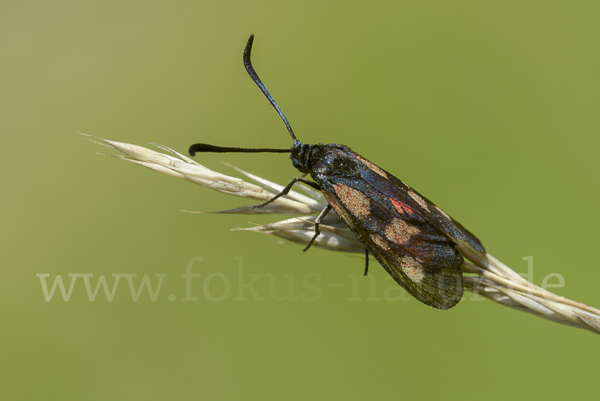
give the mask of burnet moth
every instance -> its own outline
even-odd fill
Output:
[[[260,208],[287,194],[295,183],[302,182],[322,192],[328,203],[315,220],[315,234],[304,251],[308,249],[319,235],[319,225],[327,213],[333,209],[364,245],[367,267],[369,254],[373,255],[389,274],[409,293],[421,302],[438,309],[449,309],[460,301],[463,291],[461,266],[465,260],[455,247],[455,243],[463,243],[480,252],[486,251],[476,237],[438,207],[393,175],[341,144],[304,144],[297,139],[287,119],[256,73],[251,62],[251,52],[254,36],[251,35],[244,50],[243,61],[247,71],[283,121],[293,141],[293,145],[288,149],[222,147],[199,143],[191,146],[188,153],[193,156],[198,152],[289,153],[293,166],[303,174],[295,178],[279,193],[264,203],[254,206]],[[312,180],[306,179],[309,174]]]

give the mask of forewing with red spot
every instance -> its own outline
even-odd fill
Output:
[[[431,306],[442,309],[449,309],[461,300],[463,290],[461,268],[463,258],[454,247],[454,243],[448,237],[411,208],[387,196],[365,181],[337,176],[338,177],[319,177],[321,188],[326,198],[340,217],[394,279],[412,295],[419,300]]]
[[[485,252],[485,249],[478,238],[429,200],[407,185],[399,179],[358,154],[352,153],[358,161],[366,167],[359,169],[361,178],[373,187],[390,198],[400,208],[407,207],[417,213],[435,227],[453,239],[466,243],[479,252]],[[381,178],[385,176],[385,180]]]

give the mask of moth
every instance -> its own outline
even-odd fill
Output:
[[[294,184],[302,182],[322,192],[328,203],[315,220],[315,233],[304,251],[308,249],[320,233],[319,226],[325,216],[333,209],[365,247],[366,269],[370,253],[406,291],[421,302],[439,309],[448,309],[456,305],[462,297],[463,289],[461,266],[465,260],[455,247],[456,243],[466,243],[476,251],[485,252],[483,245],[476,237],[429,200],[388,172],[341,144],[304,144],[297,139],[287,119],[255,71],[251,62],[251,51],[255,35],[251,35],[244,50],[243,59],[246,70],[283,121],[293,141],[290,149],[221,147],[201,143],[193,144],[188,151],[192,157],[198,152],[289,153],[293,166],[303,174],[294,178],[282,191],[265,202],[254,207],[260,208],[289,193]]]

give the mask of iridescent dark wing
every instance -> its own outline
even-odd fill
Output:
[[[441,309],[447,309],[457,304],[461,299],[463,289],[461,267],[463,258],[454,247],[454,243],[442,232],[410,207],[391,198],[365,180],[354,177],[332,176],[317,176],[313,176],[319,184],[326,198],[336,212],[392,277],[413,296],[427,305]]]
[[[359,169],[362,178],[375,189],[388,197],[400,208],[405,207],[410,208],[413,212],[418,214],[436,228],[455,240],[469,245],[478,252],[485,252],[485,249],[477,237],[476,237],[432,202],[388,172],[357,154],[353,153],[359,163],[365,167]]]

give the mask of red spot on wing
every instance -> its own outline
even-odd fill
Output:
[[[403,214],[407,214],[409,215],[414,214],[413,210],[401,203],[390,197],[390,200],[393,204],[397,211]]]

